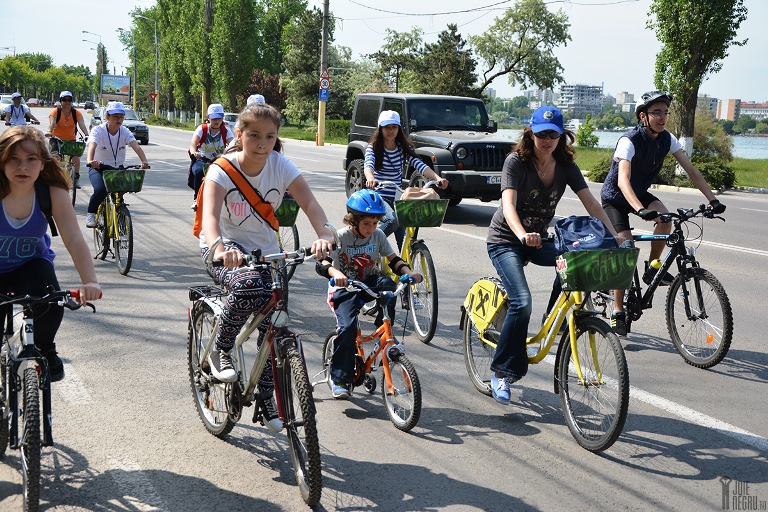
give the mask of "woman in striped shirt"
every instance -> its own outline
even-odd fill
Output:
[[[399,184],[402,180],[404,170],[409,165],[430,180],[437,180],[439,188],[444,189],[448,186],[447,180],[443,179],[422,161],[415,151],[412,144],[403,131],[401,126],[400,115],[395,111],[388,110],[380,113],[378,121],[378,127],[371,139],[365,153],[364,168],[367,188],[375,188],[378,181],[391,181]],[[392,186],[376,189],[383,199],[392,208],[382,220],[380,227],[387,236],[394,231],[398,247],[401,251],[405,235],[405,229],[398,226],[394,210],[396,188]]]

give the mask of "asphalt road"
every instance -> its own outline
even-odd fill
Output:
[[[552,392],[553,367],[545,362],[531,367],[527,377],[513,386],[513,405],[505,407],[476,392],[468,379],[462,358],[459,307],[472,282],[494,272],[483,243],[494,206],[470,200],[449,211],[442,227],[426,229],[422,233],[436,260],[440,297],[438,333],[430,345],[423,345],[406,326],[403,338],[420,377],[425,402],[419,424],[408,434],[397,431],[387,418],[380,395],[357,390],[349,402],[334,401],[326,387],[316,388],[324,484],[319,510],[723,510],[724,491],[731,509],[765,509],[768,498],[768,403],[765,399],[768,362],[765,351],[766,301],[759,290],[768,290],[768,196],[731,192],[723,195],[727,222],[707,221],[697,256],[702,266],[717,275],[727,291],[734,310],[735,337],[727,359],[709,371],[687,366],[669,340],[662,310],[666,294],[662,292],[625,341],[632,391],[629,415],[622,435],[614,446],[598,456],[579,448],[565,425],[558,396]],[[191,230],[190,191],[186,186],[188,133],[151,127],[150,144],[143,147],[152,166],[141,193],[128,197],[136,231],[133,267],[128,276],[120,276],[113,261],[95,262],[105,293],[95,313],[68,311],[57,339],[68,377],[54,385],[54,447],[43,450],[43,510],[245,510],[301,510],[305,507],[294,484],[285,437],[249,422],[250,410],[224,441],[209,435],[198,419],[189,387],[186,358],[188,286],[208,282]],[[325,284],[310,265],[299,267],[291,283],[291,325],[303,336],[310,374],[320,372],[323,337],[334,327],[334,318],[325,301]],[[304,174],[332,222],[340,226],[344,210],[342,146],[286,141],[285,152]],[[0,459],[0,510],[19,510],[21,488],[17,450]],[[551,269],[527,269],[536,304],[532,318],[541,316],[551,282]],[[63,287],[79,282],[68,255],[57,238],[57,270]],[[700,194],[661,192],[657,194],[668,206],[695,207],[704,199]],[[584,214],[576,196],[569,191],[557,210],[559,215]],[[83,225],[89,185],[84,184],[76,209],[90,245],[92,234]],[[307,218],[298,217],[302,243],[313,238]]]

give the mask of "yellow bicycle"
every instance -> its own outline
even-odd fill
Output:
[[[104,260],[108,253],[112,252],[112,257],[117,260],[117,267],[120,274],[127,275],[131,267],[133,255],[133,229],[130,211],[124,199],[124,194],[139,192],[143,185],[145,170],[136,165],[118,169],[101,163],[100,167],[108,193],[104,201],[99,205],[96,216],[96,226],[93,233],[96,253],[95,259]]]
[[[566,423],[572,435],[581,446],[592,452],[604,451],[617,440],[625,423],[629,400],[629,375],[624,351],[617,336],[605,321],[597,317],[599,311],[592,310],[591,291],[602,289],[626,288],[632,277],[639,252],[636,248],[568,252],[558,258],[557,264],[563,290],[538,332],[527,340],[529,364],[537,364],[546,358],[562,325],[567,319],[567,328],[560,339],[555,358],[554,392],[559,394]],[[492,393],[490,384],[492,373],[490,367],[507,312],[507,292],[500,280],[491,277],[479,280],[473,284],[462,305],[460,327],[463,331],[463,348],[465,364],[471,381],[477,390],[489,397]]]

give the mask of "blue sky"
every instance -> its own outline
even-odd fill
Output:
[[[661,46],[653,33],[644,26],[651,0],[575,0],[571,1],[552,1],[548,7],[553,11],[561,9],[570,17],[572,42],[557,50],[556,54],[565,70],[564,79],[569,83],[604,84],[605,92],[615,95],[623,90],[638,95],[653,88],[654,59]],[[128,13],[136,6],[144,8],[154,5],[154,0],[101,0],[96,4],[91,0],[69,0],[65,3],[49,0],[35,2],[35,12],[50,14],[33,17],[22,15],[16,20],[19,4],[10,0],[0,0],[0,12],[12,13],[13,19],[6,20],[0,33],[0,47],[15,46],[16,52],[38,52],[51,54],[55,64],[87,64],[95,71],[95,45],[81,40],[102,41],[110,57],[109,68],[119,74],[130,62],[130,56],[123,51],[117,38],[117,27],[128,29],[132,20]],[[382,44],[386,28],[403,32],[417,26],[423,28],[425,41],[433,42],[448,23],[456,23],[463,37],[482,33],[505,8],[515,4],[513,0],[498,4],[495,9],[451,14],[434,14],[492,5],[496,0],[483,0],[469,3],[463,0],[437,0],[376,2],[372,0],[330,0],[330,9],[339,18],[334,44],[351,47],[355,58],[377,51]],[[768,31],[764,28],[768,15],[768,0],[744,0],[750,14],[739,30],[738,38],[750,38],[746,47],[732,47],[720,73],[711,77],[701,87],[700,92],[718,98],[738,98],[743,100],[768,102],[768,67],[765,63],[765,50],[768,46]],[[502,98],[519,94],[519,90],[508,85],[504,77],[500,77],[491,85]],[[430,15],[406,16],[380,12],[375,9]],[[310,4],[322,8],[322,0],[310,0]],[[13,50],[0,50],[0,54],[10,54]],[[97,34],[82,34],[83,29]]]

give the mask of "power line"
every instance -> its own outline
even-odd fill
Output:
[[[392,11],[378,8],[363,4],[354,0],[347,0],[351,3],[370,10],[398,16],[417,17],[446,15],[455,14],[460,14],[485,10],[501,10],[498,6],[509,3],[513,0],[507,0],[484,6],[464,10],[440,12],[423,13],[419,13]],[[605,6],[626,3],[635,3],[641,0],[617,0],[606,2],[575,2],[571,0],[553,0],[549,2],[545,2],[545,4],[554,4],[561,3],[570,5],[591,6]],[[362,18],[346,18],[347,21],[355,21],[362,20]]]

